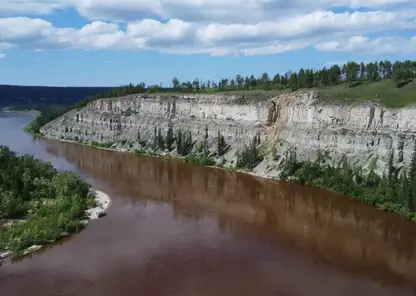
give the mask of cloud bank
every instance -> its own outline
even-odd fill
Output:
[[[108,50],[140,51],[149,50],[175,54],[209,54],[213,56],[234,55],[255,55],[274,54],[311,47],[322,52],[340,52],[362,54],[416,53],[416,37],[408,37],[400,32],[416,32],[416,0],[369,0],[365,1],[351,0],[226,0],[56,0],[3,0],[0,9],[0,51],[15,49],[32,49],[36,50],[59,49]],[[58,27],[44,19],[46,15],[67,9],[73,9],[86,19],[88,24],[82,27]]]

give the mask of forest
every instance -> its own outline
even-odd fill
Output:
[[[103,92],[109,87],[59,87],[35,86],[0,85],[0,109],[7,107],[11,107],[15,109],[35,109],[47,106],[55,105],[58,106],[69,106],[89,96]]]
[[[83,222],[86,218],[85,210],[95,205],[94,194],[89,185],[73,172],[58,172],[49,162],[45,162],[27,154],[20,155],[12,151],[6,146],[0,146],[0,252],[9,251],[16,255],[20,255],[24,250],[33,245],[43,245],[57,240],[71,233],[78,231],[84,227]]]
[[[224,78],[217,81],[201,81],[197,78],[192,81],[181,81],[176,77],[172,78],[172,87],[163,87],[163,84],[157,85],[147,85],[143,82],[136,85],[131,84],[109,89],[103,93],[92,96],[95,98],[104,97],[108,98],[138,93],[160,93],[169,92],[192,93],[205,93],[244,90],[283,90],[294,91],[299,89],[322,88],[334,86],[344,82],[349,87],[355,87],[363,83],[371,83],[383,80],[393,80],[394,86],[400,88],[411,82],[416,76],[416,61],[398,61],[392,62],[384,59],[384,61],[365,63],[358,63],[351,61],[343,65],[334,65],[320,69],[301,69],[297,72],[289,71],[283,74],[278,73],[271,77],[268,73],[263,73],[260,77],[238,75],[232,78]]]

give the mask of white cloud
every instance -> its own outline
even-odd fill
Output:
[[[414,0],[318,0],[313,1],[307,0],[194,0],[1,0],[0,15],[46,14],[58,9],[73,8],[81,14],[91,20],[122,21],[132,21],[140,19],[157,17],[167,19],[174,18],[194,22],[219,22],[223,23],[244,22],[252,22],[273,20],[277,17],[296,13],[309,12],[315,10],[328,10],[334,8],[341,8],[356,9],[360,8],[375,9],[386,8],[400,5],[415,8],[416,4]]]
[[[400,37],[381,37],[372,39],[362,36],[353,36],[345,40],[324,42],[316,45],[316,49],[320,51],[331,52],[356,53],[363,54],[398,54],[396,53],[405,54],[416,54],[416,36],[408,39]]]
[[[0,59],[2,59],[6,57],[6,54],[2,53],[0,53]]]
[[[0,15],[9,12],[48,13],[56,8],[73,7],[83,15],[95,19],[113,20],[111,21],[96,20],[80,28],[60,28],[40,18],[18,17],[8,17],[0,18],[0,51],[17,48],[43,50],[65,48],[91,50],[154,50],[166,53],[183,54],[205,53],[213,56],[232,55],[251,55],[272,54],[301,49],[310,46],[322,51],[374,53],[413,52],[414,41],[397,37],[367,38],[368,34],[386,32],[398,32],[404,29],[416,29],[416,0],[370,0],[366,1],[350,0],[295,0],[291,1],[272,0],[119,0],[5,0],[0,7]],[[386,9],[393,6],[395,10],[349,11],[337,13],[325,9],[333,7],[347,7],[354,9],[361,7],[372,8],[378,7]],[[115,21],[130,20],[125,26]],[[406,9],[396,9],[399,4],[407,5]],[[157,21],[155,17],[164,17],[166,21]],[[377,46],[376,50],[371,50],[371,46]]]
[[[235,22],[244,23],[272,20],[282,16],[316,10],[323,10],[342,7],[352,9],[364,8],[375,9],[400,5],[405,5],[415,7],[415,0],[409,0],[317,0],[313,1],[307,0],[227,0],[140,0],[69,0],[81,15],[93,20],[121,20],[128,21],[155,16],[167,19],[175,18],[193,22],[212,22],[231,23]]]
[[[57,9],[65,8],[70,1],[64,0],[1,0],[0,11],[0,15],[6,15],[10,16],[10,15],[33,14],[47,14]]]

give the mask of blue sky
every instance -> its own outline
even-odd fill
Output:
[[[148,84],[159,83],[170,86],[172,77],[176,76],[181,80],[230,78],[238,74],[259,76],[265,71],[272,75],[303,67],[318,68],[331,64],[352,60],[360,61],[416,59],[416,0],[318,0],[314,1],[300,0],[137,0],[27,0],[23,3],[19,0],[2,0],[0,12],[0,84],[80,86],[110,86],[143,81]]]

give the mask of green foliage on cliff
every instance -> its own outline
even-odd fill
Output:
[[[228,147],[225,140],[224,136],[221,134],[219,130],[218,129],[218,133],[216,141],[217,143],[217,154],[218,156],[222,156],[227,151]]]
[[[96,99],[91,97],[84,100],[78,102],[73,105],[69,106],[55,106],[43,107],[35,108],[40,112],[39,116],[25,127],[25,131],[34,134],[40,134],[40,128],[44,125],[53,120],[58,118],[68,112],[74,109],[79,109],[84,107],[91,101]]]
[[[184,156],[188,155],[191,151],[194,143],[192,139],[192,135],[190,131],[185,131],[184,133],[181,129],[177,131],[176,140],[176,144],[177,152],[179,155]]]
[[[251,170],[257,166],[263,159],[263,158],[260,153],[259,144],[260,146],[260,140],[259,135],[253,138],[250,142],[249,147],[245,146],[242,151],[237,153],[237,157],[236,166],[237,169],[246,169]]]
[[[85,210],[94,204],[94,197],[89,185],[72,172],[59,172],[49,163],[36,159],[29,155],[19,155],[11,151],[5,146],[0,146],[0,252],[9,250],[16,254],[21,252],[32,245],[43,244],[57,240],[67,233],[71,233],[82,229],[84,225],[81,221],[85,219]]]
[[[289,151],[284,160],[281,175],[281,179],[291,179],[301,183],[328,189],[332,191],[340,193],[376,206],[384,210],[398,213],[412,219],[416,219],[416,145],[413,153],[412,162],[409,169],[400,169],[393,166],[394,153],[392,149],[388,164],[387,173],[381,177],[374,172],[374,168],[375,164],[372,164],[369,169],[365,170],[348,162],[345,156],[336,167],[328,162],[328,157],[320,151],[315,161],[299,161],[294,150]]]
[[[99,143],[101,142],[92,141],[91,144],[92,147],[99,148],[109,148],[115,143],[113,142],[103,142]]]
[[[184,158],[185,162],[197,164],[205,166],[213,166],[216,164],[215,160],[209,157],[203,156],[193,155],[189,155]]]

